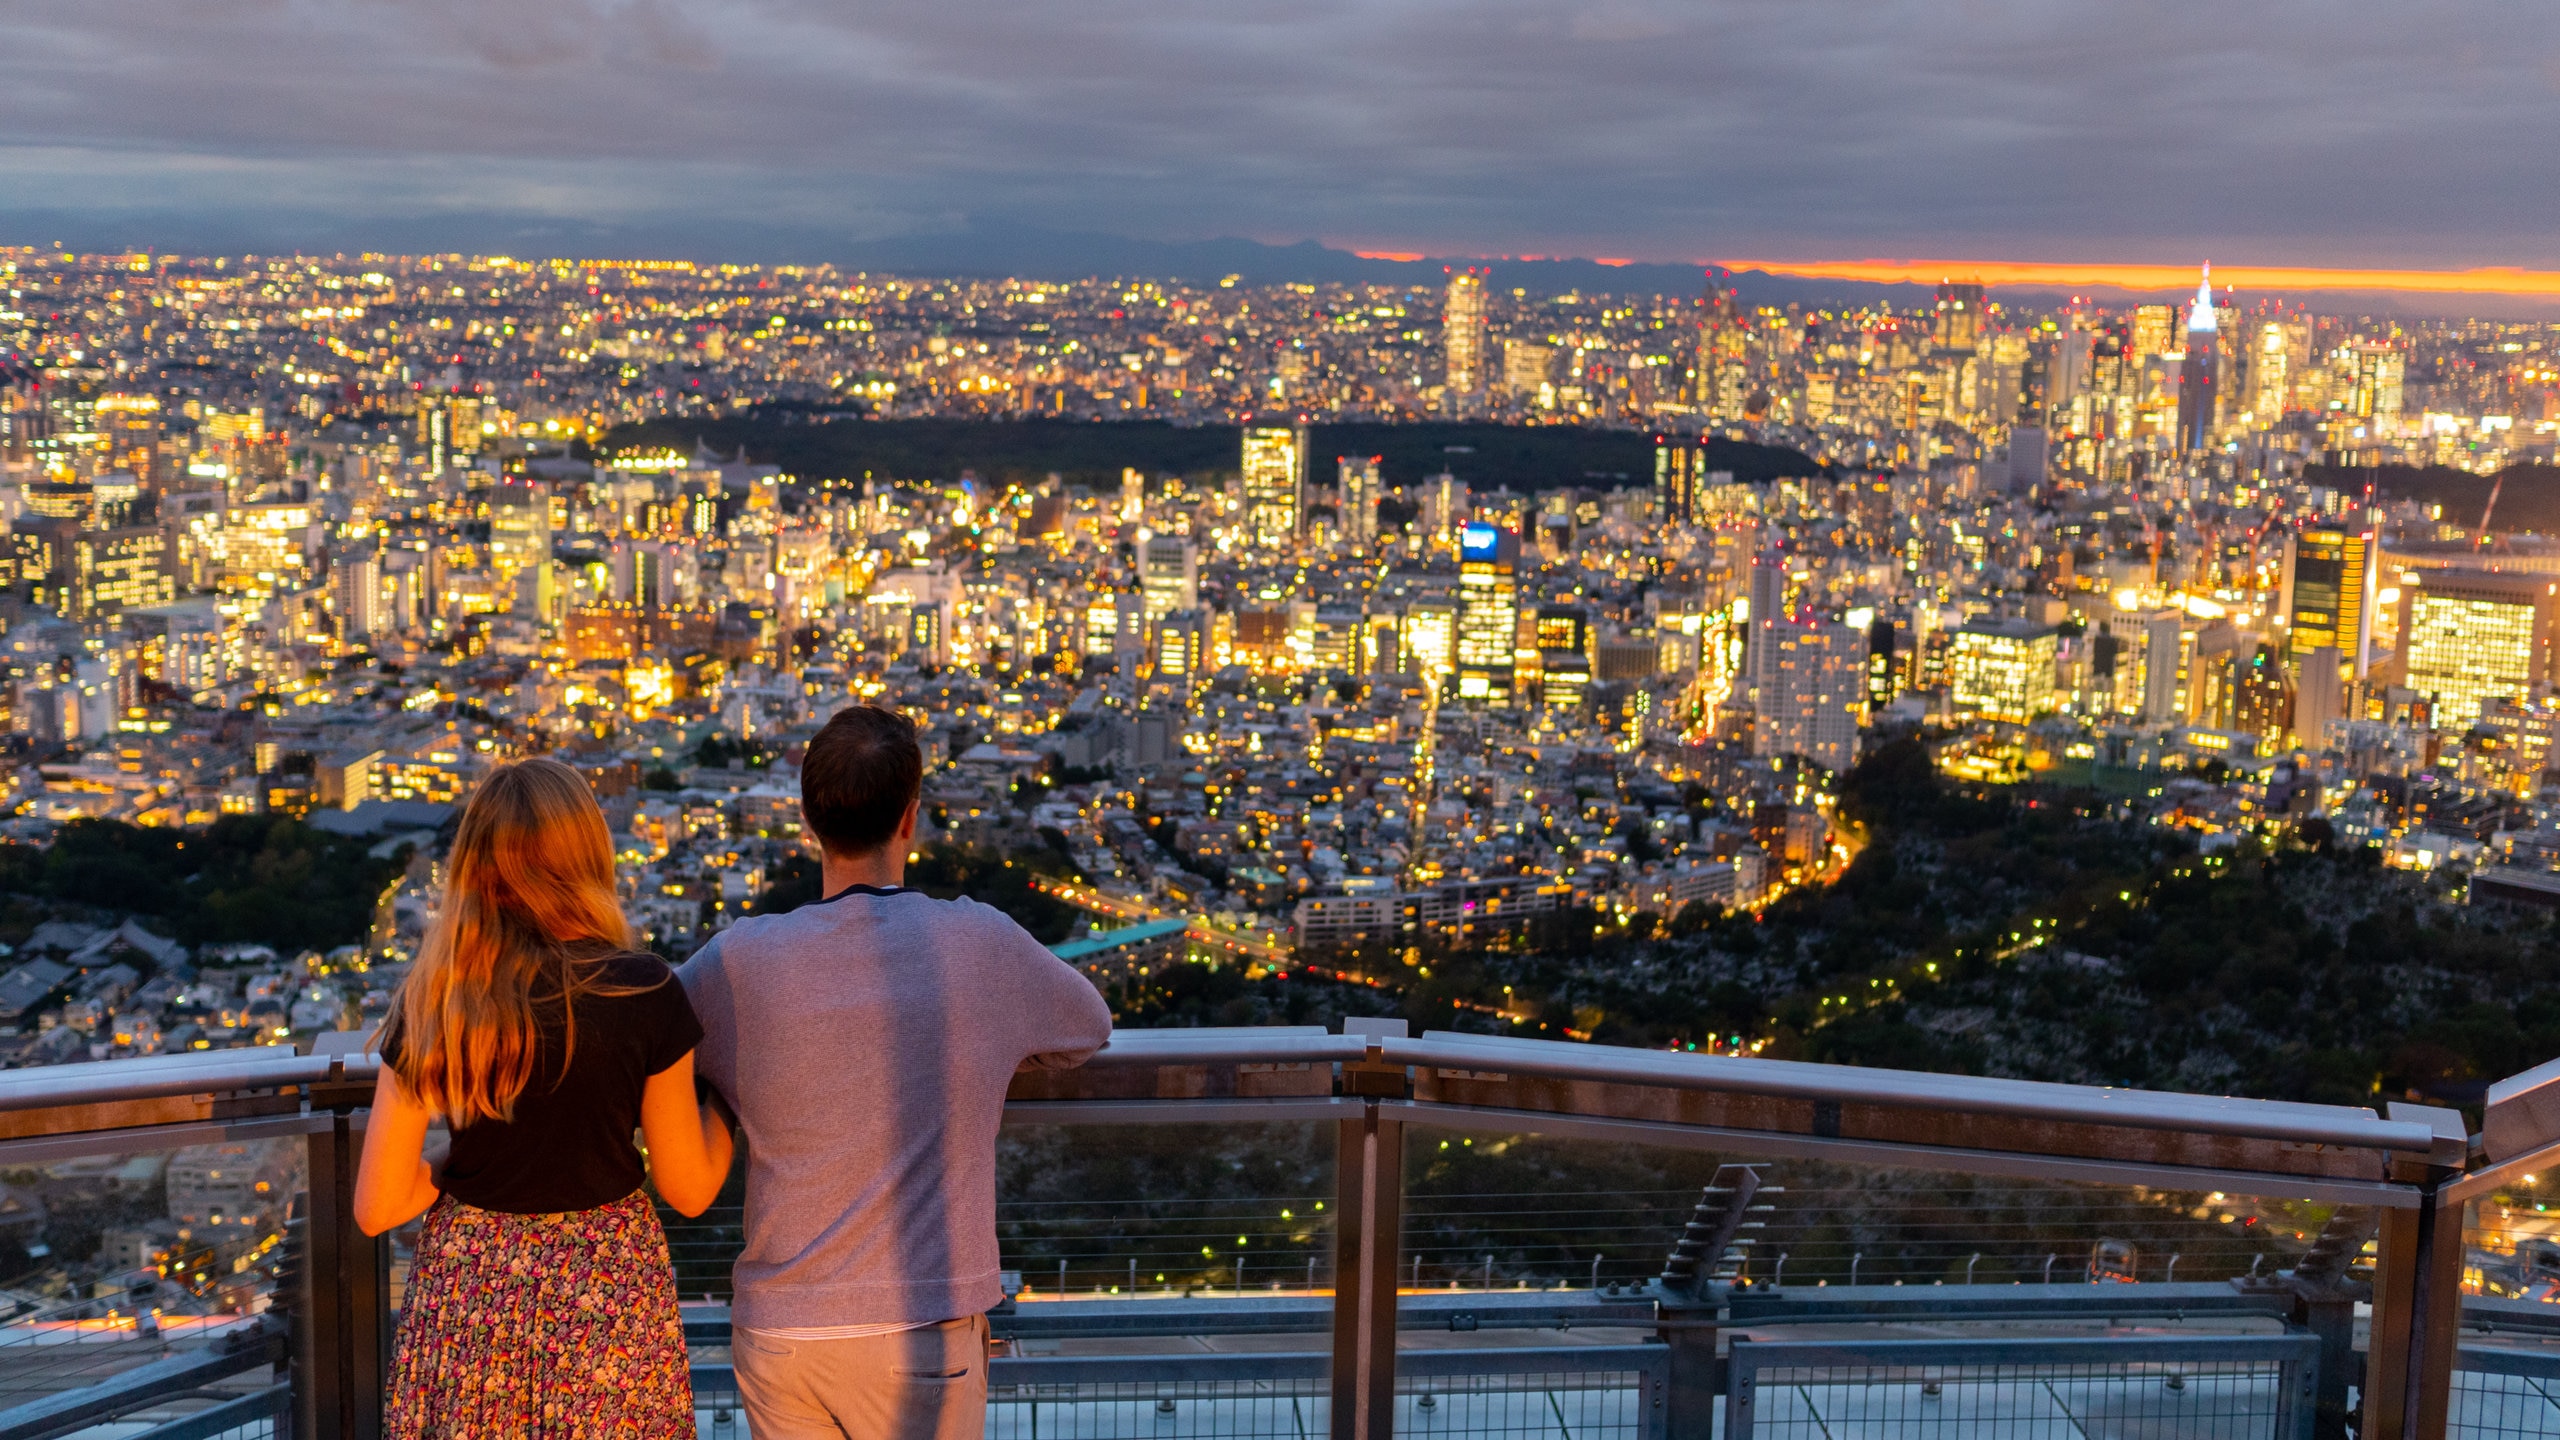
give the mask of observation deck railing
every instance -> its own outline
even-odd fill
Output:
[[[2494,1089],[2481,1138],[2451,1110],[2393,1102],[2388,1112],[1435,1033],[1408,1037],[1400,1021],[1351,1020],[1340,1035],[1316,1028],[1123,1031],[1084,1069],[1018,1076],[1008,1126],[1317,1126],[1331,1129],[1326,1221],[1297,1268],[1149,1296],[1133,1250],[1124,1294],[1057,1295],[1037,1272],[997,1314],[989,1434],[1009,1437],[1555,1435],[1571,1440],[1855,1434],[2183,1434],[2303,1436],[2560,1435],[2560,1305],[2466,1295],[2465,1207],[2560,1159],[2560,1073],[2533,1072]],[[0,1319],[0,1440],[94,1434],[373,1440],[396,1322],[391,1244],[358,1232],[348,1208],[375,1061],[332,1034],[312,1047],[198,1053],[0,1073],[0,1173],[89,1156],[293,1137],[307,1148],[273,1307],[184,1318],[121,1314],[111,1285]],[[2022,1256],[2006,1283],[1958,1283],[1814,1269],[1750,1244],[1779,1188],[1741,1162],[1935,1174],[2290,1206],[2319,1226],[2288,1266],[2178,1282],[2175,1269],[2089,1284],[2106,1257]],[[1479,1136],[1529,1136],[1730,1160],[1660,1241],[1668,1254],[1650,1279],[1562,1281],[1503,1289],[1429,1246],[1409,1220],[1408,1157]],[[744,1435],[726,1359],[726,1307],[687,1303],[704,1434]],[[211,1252],[185,1264],[203,1281],[226,1257]]]

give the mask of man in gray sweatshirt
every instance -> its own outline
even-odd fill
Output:
[[[1093,986],[1001,912],[965,898],[945,902],[902,887],[920,796],[921,758],[912,724],[891,711],[862,705],[837,713],[809,744],[802,767],[803,819],[822,850],[824,899],[783,914],[748,918],[719,934],[679,971],[705,1032],[695,1063],[743,1129],[747,1157],[745,1243],[734,1272],[733,1357],[756,1440],[979,1439],[986,1401],[986,1311],[1000,1302],[994,1147],[1008,1083],[1021,1066],[1076,1066],[1108,1041],[1110,1012]]]

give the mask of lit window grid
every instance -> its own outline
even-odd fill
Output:
[[[2536,669],[2536,607],[2531,604],[2422,593],[2413,599],[2410,610],[2407,676],[2410,689],[2434,697],[2438,728],[2465,729],[2480,717],[2485,700],[2529,694]]]
[[[2051,640],[1959,632],[1953,640],[1953,698],[1957,708],[1982,718],[2024,724],[2054,706],[2054,650]]]

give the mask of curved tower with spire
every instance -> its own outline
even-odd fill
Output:
[[[2207,261],[2187,320],[2184,357],[2180,373],[2178,416],[2179,449],[2186,451],[2210,449],[2216,414],[2220,370],[2217,320],[2210,282],[2210,265]]]

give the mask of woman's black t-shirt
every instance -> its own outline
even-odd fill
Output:
[[[591,963],[590,982],[624,994],[584,992],[575,1001],[575,1042],[565,1077],[561,1072],[563,1032],[560,1002],[536,1003],[540,1026],[533,1071],[507,1122],[486,1119],[455,1129],[439,1188],[462,1202],[489,1211],[532,1214],[587,1210],[621,1199],[642,1186],[643,1158],[633,1144],[646,1080],[685,1058],[704,1034],[682,987],[664,961],[653,955],[626,951]]]

